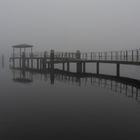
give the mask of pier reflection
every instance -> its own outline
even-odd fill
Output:
[[[14,82],[25,83],[29,83],[33,82],[33,80],[32,76],[33,76],[31,72],[28,72],[24,70],[20,70],[20,71],[13,70],[13,80]]]
[[[61,82],[67,84],[75,85],[80,87],[85,86],[93,86],[101,88],[105,88],[114,92],[116,92],[126,96],[134,99],[139,102],[140,102],[140,97],[139,99],[140,91],[140,80],[133,79],[124,77],[120,77],[109,75],[98,74],[88,73],[77,74],[77,73],[65,71],[57,69],[50,70],[50,69],[45,70],[45,71],[33,69],[25,69],[11,68],[13,72],[13,81],[26,84],[24,83],[31,83],[35,81],[36,80],[40,80],[49,81],[50,84],[55,84],[55,81]]]

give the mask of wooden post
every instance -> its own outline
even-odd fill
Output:
[[[25,66],[25,53],[23,51],[22,56],[22,67],[24,70]]]
[[[29,68],[29,57],[27,60],[27,68]]]
[[[95,56],[94,52],[92,53],[93,59],[91,60],[95,60],[95,58],[94,54]]]
[[[69,51],[68,56],[69,54],[68,58],[70,59],[71,55]]]
[[[116,74],[118,78],[120,75],[120,64],[118,62],[116,65]]]
[[[38,58],[36,59],[37,63],[37,70],[39,70],[39,59]]]
[[[22,56],[21,47],[20,49],[19,47],[19,52],[21,58]]]
[[[82,62],[78,62],[77,65],[77,73],[80,73],[78,74],[82,73]]]
[[[132,62],[134,59],[134,53],[132,49]]]
[[[97,68],[96,72],[98,76],[99,74],[99,62],[96,63],[96,70]]]
[[[111,50],[111,61],[113,57],[113,52]]]
[[[22,55],[21,48],[19,48],[20,52],[19,50],[20,57],[19,55],[19,61],[20,69],[22,67],[22,63],[21,65],[22,61],[21,63],[22,59]]]
[[[26,56],[26,48],[24,48],[25,58]]]
[[[42,70],[42,58],[40,58],[40,70]]]
[[[31,50],[31,68],[33,68],[33,56],[32,47]]]
[[[122,60],[122,51],[120,51],[120,60]]]
[[[105,52],[105,60],[107,60],[107,52]]]
[[[81,54],[79,50],[77,50],[76,53],[76,58],[79,59],[81,58]]]
[[[63,71],[65,71],[65,63],[64,62],[62,63]]]
[[[31,56],[33,52],[32,47],[31,46]]]
[[[100,61],[100,51],[98,54],[98,58]]]
[[[31,58],[31,68],[33,68],[33,58]]]
[[[91,61],[92,59],[92,51],[91,53]]]
[[[13,68],[15,68],[15,48],[13,46]]]
[[[136,53],[136,60],[139,61],[139,52],[137,48]]]
[[[77,73],[82,73],[82,62],[78,61],[80,62],[77,62]],[[80,60],[81,58],[81,53],[78,49],[76,52],[76,59]]]
[[[43,64],[43,68],[45,71],[46,67],[46,62],[47,52],[44,52]]]
[[[70,64],[71,63],[67,62],[67,72],[69,72],[70,68]]]
[[[116,62],[118,59],[118,52],[116,50]]]
[[[102,60],[102,52],[99,53],[100,60]]]
[[[83,62],[83,73],[87,72],[86,71],[86,64],[87,63]]]
[[[54,70],[54,50],[51,50],[50,53],[50,58],[51,70]]]
[[[22,63],[21,65],[22,61],[21,63],[22,59],[22,55],[21,48],[19,49],[20,51],[19,50],[20,55],[19,58],[20,56],[19,60],[19,64],[21,69]]]
[[[86,61],[87,59],[87,52],[86,54]]]
[[[126,60],[128,60],[128,51],[126,51]]]

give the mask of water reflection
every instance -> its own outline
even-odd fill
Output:
[[[29,83],[33,82],[32,75],[30,72],[26,72],[25,70],[20,70],[20,72],[18,72],[14,70],[13,71],[13,80],[14,82],[25,83]]]
[[[139,98],[140,92],[140,80],[133,79],[124,77],[120,77],[108,75],[99,74],[87,73],[78,74],[73,72],[69,72],[57,69],[49,70],[49,69],[45,71],[33,69],[22,69],[14,68],[16,69],[11,68],[13,72],[13,81],[26,84],[24,83],[31,83],[35,81],[35,80],[39,80],[50,81],[50,84],[54,85],[56,80],[57,81],[62,82],[66,84],[73,85],[73,84],[80,87],[85,86],[93,86],[101,88],[105,88],[114,92],[116,92],[124,95],[127,97],[133,98],[134,99],[139,102],[140,102]]]

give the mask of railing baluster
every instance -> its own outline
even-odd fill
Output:
[[[124,58],[123,56],[125,62],[125,51],[123,52]]]
[[[128,59],[128,51],[126,51],[126,62]]]
[[[98,58],[100,61],[100,51],[98,54]]]
[[[134,58],[133,54],[134,56],[133,52],[134,53],[132,49],[132,61],[134,60],[133,56]]]
[[[136,53],[136,60],[139,61],[139,52],[137,48]]]
[[[120,51],[120,60],[122,60],[122,51]]]
[[[111,61],[112,59],[112,50],[111,52]]]
[[[116,50],[115,55],[116,53],[116,62],[118,59],[118,52]]]

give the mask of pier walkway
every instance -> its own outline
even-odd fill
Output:
[[[116,76],[120,76],[120,66],[121,64],[134,65],[140,65],[140,49],[132,50],[119,51],[101,52],[82,52],[79,50],[78,50],[75,52],[57,52],[53,50],[52,50],[49,52],[46,51],[42,53],[34,53],[32,50],[33,47],[34,46],[22,44],[24,45],[19,45],[13,46],[13,53],[9,60],[13,62],[13,67],[15,67],[17,66],[23,69],[24,68],[34,68],[42,70],[49,69],[54,69],[56,63],[57,64],[62,64],[62,70],[65,71],[65,70],[69,72],[70,70],[70,65],[71,63],[75,63],[76,65],[76,69],[77,73],[85,73],[86,71],[86,64],[89,63],[96,63],[96,67],[97,73],[98,75],[100,71],[100,63],[108,63],[115,64],[116,66]],[[15,53],[15,49],[20,49],[19,54],[17,54]],[[26,52],[27,47],[28,48],[31,48],[31,52]],[[24,49],[23,53],[22,50],[22,49]]]

